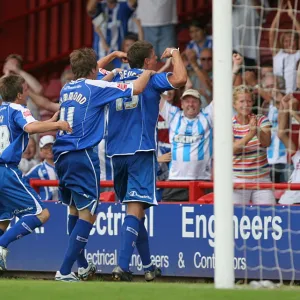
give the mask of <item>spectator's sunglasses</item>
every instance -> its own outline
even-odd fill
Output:
[[[200,60],[203,61],[212,61],[212,57],[201,57]]]

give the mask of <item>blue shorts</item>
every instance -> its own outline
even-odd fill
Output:
[[[27,181],[22,178],[22,174],[20,170],[15,166],[4,165],[0,165],[0,221],[9,220],[13,219],[15,216],[19,218],[28,215],[36,215],[40,214],[45,207],[42,203],[40,197]]]
[[[138,152],[134,155],[118,156],[114,156],[113,159],[114,188],[119,199],[122,203],[137,202],[145,203],[146,207],[157,205],[156,192],[156,173],[157,171],[156,154],[153,150],[149,152]]]
[[[56,161],[55,166],[59,180],[59,201],[68,206],[75,206],[78,210],[89,209],[92,215],[96,213],[98,205],[100,193],[100,164],[98,156],[97,145],[96,147],[83,150],[67,152],[59,157],[58,161]]]

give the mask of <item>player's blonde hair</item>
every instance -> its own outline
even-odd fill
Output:
[[[252,101],[254,100],[253,97],[253,89],[250,87],[246,85],[238,85],[240,86],[236,86],[233,90],[233,103],[234,105],[237,100],[237,96],[240,94],[250,94],[251,96]]]

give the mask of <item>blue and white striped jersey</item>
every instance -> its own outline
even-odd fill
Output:
[[[213,47],[213,43],[212,38],[211,36],[206,36],[205,43],[204,41],[203,47],[200,47],[195,41],[191,40],[187,45],[186,49],[190,49],[195,51],[197,57],[197,61],[199,65],[201,65],[200,56],[203,49],[207,48],[211,48]]]
[[[97,3],[97,10],[93,19],[94,27],[99,27],[109,47],[109,52],[105,51],[100,37],[98,33],[94,30],[93,47],[99,59],[113,51],[117,50],[121,50],[122,42],[124,38],[128,32],[128,21],[134,11],[126,1],[121,3],[117,3],[116,7],[112,9],[108,8],[106,3]]]
[[[74,151],[86,149],[98,145],[104,134],[104,123],[105,119],[104,112],[105,105],[121,97],[131,97],[133,93],[133,85],[120,83],[106,82],[101,80],[79,79],[66,84],[62,89],[60,95],[60,120],[66,120],[72,128],[72,133],[62,132],[61,131],[57,133],[56,139],[53,148],[55,162],[61,154],[70,151]]]
[[[160,93],[174,88],[169,82],[168,77],[172,73],[161,73],[152,75],[145,89],[140,95],[136,95],[132,97],[121,97],[109,105],[109,111],[107,131],[107,154],[110,158],[115,155],[132,155],[140,151],[156,151],[157,147],[157,132],[156,128],[159,112]],[[144,70],[138,69],[132,69],[121,72],[115,76],[114,81],[127,83],[137,79]]]
[[[57,173],[56,175],[55,167],[49,164],[45,161],[43,161],[43,162],[33,167],[28,173],[24,175],[24,179],[28,180],[32,179],[51,180],[58,180]],[[40,187],[39,192],[39,194],[42,200],[58,200],[58,188],[56,187]]]
[[[189,119],[184,116],[184,112],[177,107],[173,106],[166,101],[160,113],[161,115],[169,125],[169,137],[171,145],[172,158],[169,175],[169,179],[174,180],[195,180],[199,179],[206,180],[211,180],[211,168],[213,149],[213,105],[212,103],[202,110],[195,119]]]
[[[276,164],[280,163],[285,164],[287,163],[287,154],[285,146],[281,140],[279,139],[277,134],[278,132],[278,109],[271,103],[269,107],[269,109],[268,118],[272,125],[271,132],[271,144],[267,149],[268,164]]]
[[[17,166],[20,162],[23,153],[27,146],[29,139],[29,134],[24,131],[25,126],[37,120],[32,117],[30,110],[20,104],[10,103],[3,102],[0,108],[0,164],[14,164]]]

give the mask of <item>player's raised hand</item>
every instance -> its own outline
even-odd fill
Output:
[[[120,59],[122,59],[122,60],[127,62],[128,61],[127,58],[127,53],[120,51],[114,51],[115,56]]]
[[[71,133],[72,133],[72,129],[67,121],[57,121],[57,123],[59,127],[58,129],[64,131]]]
[[[161,59],[172,57],[173,52],[178,52],[179,54],[179,50],[176,48],[166,48],[161,57]]]

